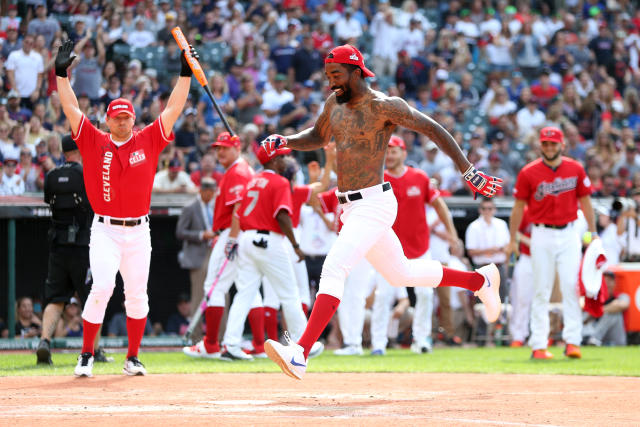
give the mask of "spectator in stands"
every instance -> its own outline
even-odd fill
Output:
[[[196,146],[196,133],[197,125],[196,121],[197,117],[197,110],[194,108],[187,108],[184,110],[182,123],[175,133],[175,147],[185,153],[190,151]]]
[[[151,31],[146,28],[144,19],[139,18],[136,22],[134,31],[128,34],[127,43],[133,48],[144,48],[153,44],[156,42],[155,34]]]
[[[16,304],[16,311],[15,334],[16,338],[31,338],[39,336],[41,331],[42,325],[41,321],[34,313],[33,301],[30,297],[24,296],[17,299]]]
[[[616,175],[611,172],[606,172],[602,177],[602,185],[600,189],[593,193],[593,197],[618,197],[617,188],[617,182]]]
[[[606,22],[603,21],[598,24],[598,35],[590,40],[588,47],[593,52],[597,64],[606,68],[609,68],[613,61],[614,42],[610,35]]]
[[[214,8],[205,14],[204,22],[199,26],[199,32],[201,39],[203,43],[211,42],[215,42],[222,41],[222,25],[220,15],[220,10],[218,6],[214,6]]]
[[[539,76],[539,81],[531,85],[531,93],[540,108],[545,112],[553,99],[557,96],[559,92],[558,88],[552,85],[550,81],[551,70],[548,68],[543,68]]]
[[[126,43],[127,41],[128,34],[134,30],[126,31],[124,27],[123,27],[121,15],[118,13],[114,13],[109,19],[109,25],[105,30],[103,34],[103,40],[105,47],[109,48],[115,43],[119,42]]]
[[[96,35],[96,40],[95,45],[91,39],[92,35],[90,32],[76,44],[74,50],[80,59],[76,64],[73,73],[75,79],[73,89],[75,93],[86,93],[93,105],[100,102],[102,77],[101,70],[105,63],[105,49],[102,40],[102,30],[99,25]]]
[[[168,335],[174,335],[183,336],[186,332],[188,328],[191,316],[191,304],[188,295],[182,293],[177,296],[176,306],[177,312],[172,313],[169,317],[165,329],[165,333]]]
[[[293,76],[293,82],[302,83],[317,76],[324,66],[324,59],[322,55],[318,50],[314,49],[313,40],[310,34],[302,34],[302,44],[296,49],[291,62],[291,66],[288,74]]]
[[[36,17],[29,22],[27,29],[27,34],[32,36],[41,35],[45,36],[45,45],[50,46],[54,38],[55,37],[60,36],[61,28],[59,22],[52,17],[47,17],[47,7],[44,1],[36,5],[35,12]]]
[[[263,103],[263,97],[260,91],[257,90],[254,79],[248,72],[241,75],[241,89],[236,102],[236,118],[241,125],[251,123],[254,117],[262,112],[261,107]]]
[[[514,39],[512,50],[515,57],[515,64],[520,70],[528,81],[531,81],[539,75],[539,70],[542,63],[541,56],[541,45],[537,37],[532,34],[532,28],[530,22],[525,21],[522,26],[521,32]],[[511,29],[511,34],[517,34],[518,32]]]
[[[78,300],[73,296],[65,306],[60,319],[57,324],[54,336],[57,337],[82,337],[82,330],[83,332],[82,324],[81,311]]]
[[[597,134],[595,145],[587,150],[587,155],[594,155],[600,162],[605,170],[611,170],[618,160],[619,156],[615,147],[613,140],[610,135],[601,132]]]
[[[11,52],[19,50],[22,48],[22,40],[19,36],[18,29],[19,28],[17,24],[12,23],[7,27],[6,34],[6,40],[3,41],[1,53],[4,60],[6,60]]]
[[[221,180],[223,175],[220,171],[216,169],[216,161],[214,152],[208,152],[203,155],[200,161],[199,168],[191,173],[190,177],[192,181],[197,187],[201,187],[201,181],[205,178],[212,178],[217,184]]]
[[[18,13],[16,4],[9,4],[7,10],[7,16],[3,16],[0,20],[0,31],[7,31],[9,27],[19,28],[20,24],[22,21],[22,17],[18,16]]]
[[[403,35],[402,50],[405,50],[411,58],[420,56],[425,48],[425,32],[421,20],[416,18],[411,18],[409,22],[409,27],[407,32]]]
[[[182,163],[178,158],[173,158],[169,163],[169,167],[156,173],[153,186],[153,193],[195,193],[198,191],[195,185],[191,180],[188,174],[184,170]]]
[[[417,98],[418,91],[419,87],[428,83],[430,70],[430,64],[420,57],[410,57],[408,51],[401,49],[398,53],[398,64],[395,75],[395,83],[405,99],[412,100]]]
[[[287,127],[290,127],[296,130],[300,129],[300,125],[306,122],[309,115],[309,111],[302,98],[300,97],[303,90],[303,85],[300,83],[295,83],[292,91],[293,95],[293,99],[283,105],[279,112],[279,127],[283,129]]]
[[[518,135],[521,140],[525,140],[531,133],[536,133],[538,128],[545,124],[546,120],[545,114],[538,108],[538,104],[532,96],[526,103],[526,105],[518,110],[516,116],[516,120],[518,132]]]
[[[354,16],[354,10],[350,7],[346,7],[344,11],[344,15],[336,21],[334,31],[339,45],[345,44],[358,45],[358,40],[363,34],[362,24]]]
[[[263,97],[263,102],[261,107],[266,116],[266,123],[275,125],[278,123],[280,110],[284,104],[293,100],[294,96],[292,93],[285,89],[287,78],[284,74],[277,74],[274,79],[273,88],[264,92]]]
[[[40,140],[46,140],[49,134],[47,130],[43,128],[39,116],[32,115],[28,122],[25,126],[25,141],[26,145],[31,146],[36,146]]]
[[[372,20],[370,28],[370,32],[373,37],[372,58],[372,69],[378,79],[394,76],[398,60],[397,52],[400,50],[402,43],[402,33],[399,29],[395,27],[393,20],[393,13],[387,1],[379,3],[378,11]]]
[[[11,52],[5,65],[6,67],[9,85],[12,89],[16,90],[21,99],[21,104],[25,107],[31,109],[34,103],[39,99],[43,81],[44,64],[40,54],[32,50],[34,39],[34,35],[28,34],[24,39],[22,45],[22,49]]]
[[[479,103],[480,97],[477,89],[472,85],[473,81],[473,77],[471,73],[466,72],[462,74],[460,84],[460,89],[458,93],[458,98],[457,103],[460,109],[465,110],[469,110],[475,108]]]
[[[615,274],[610,271],[605,271],[604,277],[609,297],[603,307],[604,314],[600,318],[595,318],[589,315],[586,318],[583,329],[583,338],[587,345],[601,346],[602,345],[623,346],[627,344],[627,339],[624,324],[623,314],[628,308],[630,304],[630,299],[628,295],[624,293],[615,292]]]
[[[25,185],[25,192],[35,192],[39,190],[37,186],[37,179],[40,174],[40,171],[37,165],[33,163],[33,156],[28,147],[21,147],[19,162],[16,169],[16,173],[20,176]]]
[[[25,191],[25,185],[23,179],[16,172],[18,161],[17,157],[11,156],[5,156],[1,174],[0,175],[0,196],[11,196],[22,195]]]
[[[636,144],[631,140],[626,143],[624,147],[624,151],[623,155],[614,166],[613,173],[617,175],[621,169],[625,168],[628,175],[634,175],[635,173],[640,171],[640,158]]]
[[[226,116],[232,115],[236,107],[236,103],[229,93],[229,87],[222,74],[215,72],[209,78],[209,86],[218,105]],[[221,122],[220,118],[208,96],[202,96],[199,101],[197,106],[199,122],[203,122],[207,126],[212,127]],[[243,82],[244,74],[241,78],[241,84],[245,84]],[[252,78],[247,73],[248,78]]]
[[[9,137],[10,126],[6,123],[0,123],[0,155],[4,158],[14,153],[14,146],[13,141]]]

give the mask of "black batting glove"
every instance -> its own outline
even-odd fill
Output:
[[[186,57],[186,50],[182,50],[181,55],[181,69],[180,76],[189,77],[193,76],[193,72],[190,67]],[[189,55],[197,60],[199,59],[199,55],[192,45],[189,45],[190,50],[189,51]]]
[[[74,44],[71,40],[66,40],[60,47],[56,56],[55,61],[55,75],[64,78],[68,77],[67,71],[68,67],[72,64],[76,56],[73,52]]]

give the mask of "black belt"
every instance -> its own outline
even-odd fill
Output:
[[[563,229],[567,227],[570,223],[566,223],[566,224],[559,225],[549,224],[536,224],[536,226],[541,226],[546,228],[555,229]]]
[[[269,235],[270,233],[270,231],[268,230],[254,230],[259,234]]]
[[[110,218],[109,220],[109,224],[114,225],[120,226],[131,227],[139,225],[143,223],[149,222],[148,216],[143,217],[145,218],[140,218],[132,220],[122,220]],[[105,217],[99,215],[98,222],[102,223],[106,223]]]
[[[354,192],[354,193],[337,196],[339,203],[342,204],[358,200],[363,199],[362,193],[358,192]],[[391,189],[391,184],[387,182],[385,182],[382,186],[382,191],[385,192]]]

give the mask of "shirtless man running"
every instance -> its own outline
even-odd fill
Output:
[[[338,201],[343,205],[342,228],[324,263],[316,301],[304,333],[296,344],[287,338],[287,346],[269,339],[265,344],[265,352],[289,376],[300,380],[306,372],[308,353],[335,312],[343,294],[345,280],[352,268],[365,257],[392,286],[432,287],[447,286],[458,286],[474,291],[485,305],[489,321],[496,321],[501,309],[499,293],[500,277],[496,266],[492,264],[482,267],[475,272],[465,272],[443,267],[439,262],[425,259],[406,259],[399,241],[392,228],[397,212],[397,203],[389,182],[383,182],[385,155],[389,138],[398,125],[426,135],[451,157],[474,194],[492,198],[501,186],[502,179],[489,176],[478,170],[468,161],[455,140],[442,126],[410,106],[401,98],[387,96],[370,88],[364,79],[375,75],[365,67],[362,54],[353,46],[343,45],[333,49],[325,60],[325,73],[333,94],[327,98],[323,111],[314,126],[292,136],[271,135],[262,142],[262,147],[268,154],[285,146],[298,150],[314,150],[325,146],[331,138],[335,139],[337,150]]]

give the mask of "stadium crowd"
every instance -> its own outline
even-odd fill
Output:
[[[631,0],[510,1],[506,0],[395,1],[383,0],[284,0],[280,1],[196,0],[69,0],[31,0],[8,4],[0,21],[0,163],[0,196],[42,191],[45,173],[62,164],[61,136],[70,132],[57,95],[53,62],[60,44],[67,39],[73,40],[78,58],[69,74],[82,111],[92,122],[103,125],[106,107],[111,100],[124,96],[133,102],[139,128],[155,120],[164,105],[180,69],[179,50],[169,30],[178,25],[198,51],[215,98],[242,141],[242,154],[257,171],[261,166],[256,155],[261,140],[271,133],[290,135],[311,125],[322,111],[322,102],[329,93],[324,76],[324,57],[331,48],[347,42],[360,48],[376,77],[367,80],[373,88],[402,98],[443,125],[453,135],[474,165],[506,180],[502,195],[511,196],[518,170],[539,155],[538,129],[551,125],[561,128],[566,136],[565,154],[583,163],[598,198],[640,195],[640,8]],[[203,177],[219,180],[224,172],[210,144],[225,130],[212,104],[194,80],[187,107],[176,126],[175,139],[162,154],[154,186],[156,193],[197,193]],[[407,146],[407,164],[424,170],[443,195],[471,195],[451,160],[424,136],[405,129],[396,130]],[[469,294],[453,294],[453,309],[438,311],[457,316],[459,326],[476,322]],[[294,153],[300,166],[299,183],[310,177],[309,164],[324,163],[325,153],[321,151]],[[443,341],[458,345],[464,330],[439,331]],[[611,210],[600,209],[601,217],[612,217]],[[458,255],[454,257],[462,264],[470,262]]]

